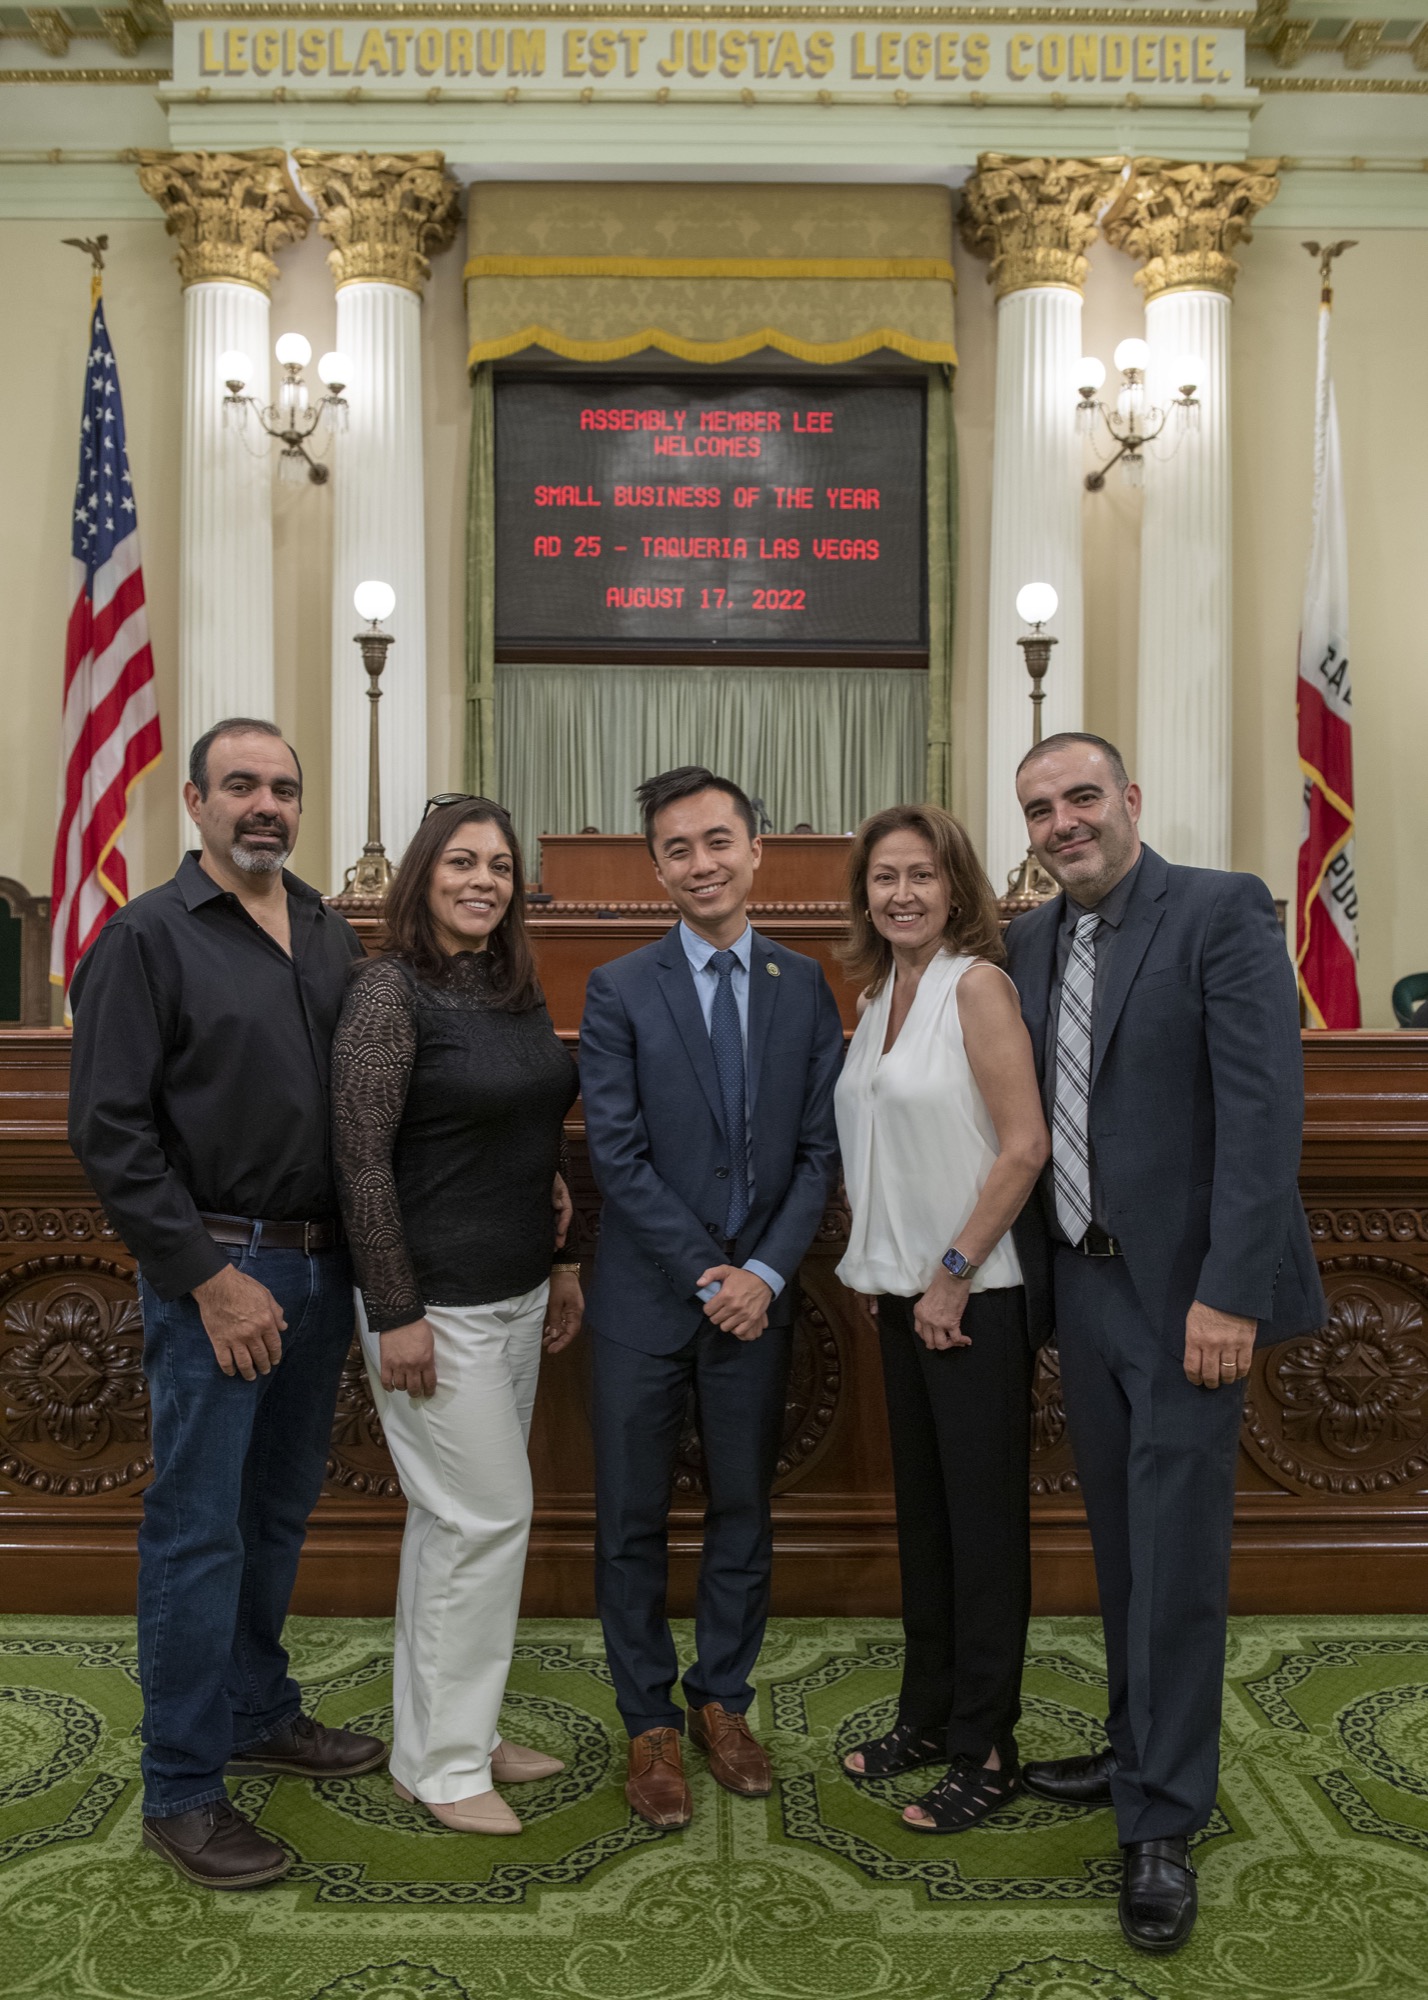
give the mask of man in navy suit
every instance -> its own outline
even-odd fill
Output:
[[[1125,1864],[1119,1916],[1128,1941],[1149,1952],[1174,1952],[1190,1934],[1197,1908],[1187,1841],[1207,1824],[1215,1804],[1236,1456],[1253,1348],[1322,1326],[1328,1317],[1297,1184],[1303,1121],[1303,1069],[1294,978],[1268,890],[1256,876],[1169,865],[1139,840],[1140,795],[1114,746],[1092,735],[1052,736],[1024,758],[1016,779],[1032,846],[1063,892],[1008,929],[1009,966],[1033,1042],[1054,1144],[1039,1203],[1029,1203],[1019,1230],[1031,1314],[1058,1337],[1066,1411],[1093,1542],[1108,1662],[1108,1746],[1101,1754],[1027,1766],[1027,1787],[1055,1800],[1114,1807]]]
[[[838,1009],[819,965],[755,933],[745,911],[762,853],[752,805],[739,787],[696,766],[652,777],[637,791],[656,874],[681,917],[666,937],[590,974],[581,1032],[580,1072],[589,1154],[604,1206],[587,1316],[593,1331],[593,1424],[596,1459],[596,1595],[620,1711],[631,1738],[626,1793],[632,1808],[654,1826],[682,1828],[693,1814],[680,1751],[685,1714],[671,1699],[679,1665],[666,1615],[667,1519],[676,1451],[692,1391],[708,1495],[696,1611],[696,1657],[682,1680],[691,1729],[720,1784],[746,1797],[771,1790],[770,1762],[745,1721],[768,1609],[772,1546],[770,1493],[781,1437],[799,1266],[818,1226],[837,1173],[833,1091],[844,1048]]]

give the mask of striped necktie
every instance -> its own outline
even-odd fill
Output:
[[[732,950],[715,951],[708,962],[716,972],[718,981],[711,1014],[710,1033],[723,1108],[728,1147],[730,1185],[725,1227],[727,1237],[736,1237],[749,1212],[745,1054],[742,1029],[731,979],[738,960]]]
[[[1053,1110],[1052,1155],[1057,1218],[1069,1242],[1078,1244],[1093,1221],[1089,1161],[1088,1110],[1092,1048],[1092,1012],[1095,971],[1095,936],[1101,920],[1094,912],[1078,918],[1063,979],[1057,1023],[1055,1088]]]

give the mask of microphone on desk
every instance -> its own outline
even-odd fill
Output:
[[[760,796],[751,796],[750,803],[756,816],[759,836],[774,831],[773,823],[768,814],[765,802]]]

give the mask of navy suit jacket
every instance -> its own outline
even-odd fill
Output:
[[[1257,1320],[1260,1345],[1325,1325],[1328,1315],[1297,1182],[1303,1132],[1303,1060],[1294,977],[1268,890],[1255,876],[1171,865],[1147,847],[1125,912],[1105,988],[1098,994],[1088,1118],[1096,1179],[1106,1226],[1121,1245],[1141,1305],[1163,1339],[1180,1353],[1191,1301]],[[1066,901],[1062,894],[1013,922],[1007,933],[1009,965],[1044,1083],[1058,932]],[[1048,1219],[1052,1200],[1049,1168],[1016,1233],[1035,1331],[1048,1338],[1052,1330]]]
[[[603,1201],[595,1268],[585,1312],[595,1332],[650,1353],[672,1353],[693,1338],[704,1319],[696,1283],[703,1270],[726,1261],[722,1247],[729,1189],[728,1152],[714,1054],[677,926],[662,938],[589,974],[580,1039],[580,1076],[589,1155]],[[788,1324],[795,1310],[798,1268],[817,1230],[836,1178],[837,1144],[832,1095],[843,1056],[842,1028],[834,997],[817,962],[754,933],[749,975],[748,1094],[754,1188],[751,1210],[737,1239],[733,1262],[756,1258],[785,1279],[784,1289],[769,1311],[770,1325]]]

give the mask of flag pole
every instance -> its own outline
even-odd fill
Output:
[[[1357,240],[1353,239],[1322,246],[1316,242],[1303,242],[1302,247],[1310,254],[1318,257],[1321,288],[1321,306],[1331,307],[1333,302],[1332,271],[1333,260],[1357,245]]]
[[[88,254],[92,261],[91,284],[91,312],[101,296],[102,290],[102,275],[104,268],[104,254],[107,250],[109,241],[107,234],[91,239],[61,239],[63,245],[80,249]]]
[[[1295,960],[1304,1024],[1315,1029],[1358,1029],[1362,1020],[1358,986],[1358,915],[1354,855],[1354,799],[1346,521],[1337,416],[1330,351],[1334,261],[1356,244],[1349,238],[1335,243],[1306,242],[1301,246],[1318,260],[1320,283],[1314,429],[1314,482],[1311,540],[1300,628],[1296,713],[1303,802],[1297,875]]]

